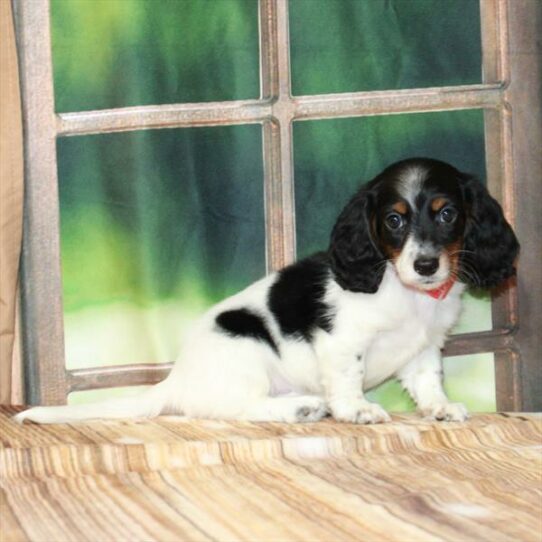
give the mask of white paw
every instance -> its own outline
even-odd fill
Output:
[[[295,422],[307,423],[308,422],[315,422],[321,420],[328,412],[326,404],[322,399],[314,397],[308,397],[307,400],[298,406],[295,412]]]
[[[469,416],[466,407],[460,403],[440,403],[421,409],[421,412],[424,418],[439,421],[465,421]]]
[[[387,422],[391,421],[391,417],[380,405],[364,400],[353,400],[351,401],[340,401],[331,406],[333,416],[336,420],[344,422],[364,424],[373,424]]]

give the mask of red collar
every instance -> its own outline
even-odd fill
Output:
[[[437,288],[428,290],[421,290],[425,293],[438,300],[441,300],[445,298],[455,283],[455,279],[451,276],[447,281]]]

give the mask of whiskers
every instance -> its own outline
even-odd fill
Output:
[[[392,262],[392,259],[388,258],[384,258],[372,267],[372,271],[377,274],[383,271],[385,271],[386,265],[387,267],[388,262]]]
[[[478,288],[481,287],[483,282],[479,274],[474,265],[469,262],[467,258],[460,258],[457,265],[457,268],[452,267],[450,274],[454,279],[460,282],[463,282]],[[449,253],[448,256],[451,258],[457,255],[466,255],[475,254],[474,251],[463,249],[459,249]]]
[[[471,250],[461,249],[457,249],[457,250],[449,252],[448,255],[451,257],[458,254],[475,254],[475,252]]]
[[[452,262],[449,276],[456,281],[466,284],[475,288],[479,288],[483,287],[483,281],[479,273],[473,264],[469,262],[468,256],[476,254],[473,250],[458,249],[448,253],[448,256]],[[383,272],[388,264],[395,261],[391,258],[383,258],[372,267],[371,271],[377,274]],[[457,259],[457,263],[453,262],[454,259]]]

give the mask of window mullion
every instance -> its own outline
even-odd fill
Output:
[[[513,223],[515,218],[514,197],[513,191],[515,186],[513,175],[511,148],[511,117],[504,103],[504,92],[502,92],[502,102],[499,107],[484,110],[484,128],[487,185],[492,194],[499,200],[508,219]],[[482,66],[484,84],[500,83],[504,85],[509,83],[508,44],[508,27],[506,5],[502,0],[481,0],[480,5],[483,61]],[[520,394],[517,346],[513,339],[508,348],[494,349],[494,356],[497,408],[503,410],[519,409]],[[493,297],[491,309],[493,329],[502,329],[512,332],[517,324],[517,288],[512,284],[502,295]]]
[[[488,84],[392,90],[356,92],[333,94],[298,96],[294,97],[293,102],[295,120],[308,120],[398,114],[420,112],[446,111],[477,108],[491,108],[498,107],[502,102],[503,85],[500,83]]]
[[[60,234],[56,150],[56,138],[49,15],[50,9],[49,0],[37,0],[32,2],[16,0],[14,4],[21,79],[22,106],[23,110],[25,187],[23,244],[21,270],[21,307],[23,319],[22,333],[26,391],[25,401],[30,404],[62,404],[66,402],[66,377],[64,357],[64,341],[62,291],[60,257]]]
[[[503,195],[504,207],[513,221],[516,233],[522,244],[518,277],[518,312],[514,324],[519,323],[515,332],[518,356],[511,360],[515,361],[514,404],[505,401],[497,407],[501,409],[509,405],[520,410],[529,412],[542,410],[542,374],[540,367],[542,316],[542,307],[539,301],[542,297],[542,245],[539,240],[542,229],[542,216],[539,208],[542,197],[542,185],[540,181],[542,174],[542,109],[540,101],[540,93],[542,89],[542,68],[540,64],[540,48],[537,40],[542,34],[542,10],[539,3],[526,0],[500,0],[498,4],[506,15],[505,35],[507,44],[508,84],[504,90],[505,106],[503,110],[505,167],[506,181],[503,185]]]
[[[192,103],[141,106],[101,110],[61,113],[57,114],[57,125],[58,135],[62,136],[95,134],[149,129],[231,125],[258,123],[271,115],[271,104],[262,100],[236,100],[238,101]]]
[[[263,122],[263,152],[265,195],[266,237],[266,259],[268,272],[281,268],[295,259],[295,214],[293,180],[293,158],[291,128],[292,113],[290,90],[289,44],[288,27],[288,6],[286,0],[260,0],[260,61],[262,98],[272,104],[272,115]]]

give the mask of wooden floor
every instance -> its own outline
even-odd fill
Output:
[[[463,542],[472,541],[542,541],[542,418],[534,415],[478,415],[466,423],[432,423],[410,416],[394,416],[393,423],[374,426],[339,424],[329,420],[315,424],[231,423],[212,421],[190,421],[166,416],[150,421],[98,422],[60,426],[16,425],[10,418],[17,408],[0,408],[1,541],[71,542],[198,541],[393,541],[404,542],[443,541]]]

